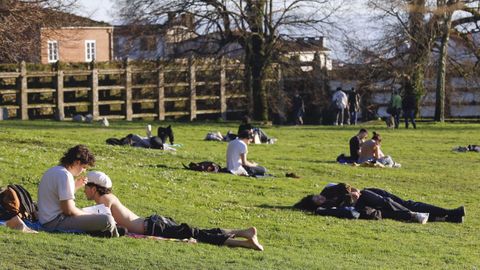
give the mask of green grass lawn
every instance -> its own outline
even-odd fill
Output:
[[[105,138],[124,136],[129,133],[144,134],[146,122],[111,122],[111,127],[65,122],[39,121],[0,121],[0,184],[17,183],[24,185],[36,199],[37,186],[44,171],[56,164],[66,149],[77,144],[86,144],[97,156],[97,170],[105,171],[112,179],[115,194],[133,211],[142,216],[158,213],[200,227],[244,228],[255,225],[259,232],[259,239],[265,248],[265,252],[208,245],[124,238],[103,239],[77,235],[40,233],[36,235],[24,234],[0,226],[0,269],[299,269],[480,269],[480,224],[479,220],[480,178],[480,153],[455,153],[450,150],[456,145],[480,144],[480,124],[448,124],[418,123],[419,129],[387,130],[382,123],[370,123],[360,126],[383,135],[383,150],[403,166],[399,169],[381,169],[345,166],[335,163],[336,155],[348,151],[348,141],[360,127],[304,126],[264,127],[265,132],[279,140],[273,145],[249,145],[249,159],[266,166],[275,177],[258,179],[222,174],[199,173],[183,169],[182,165],[194,161],[212,160],[225,166],[226,143],[202,140],[208,131],[236,131],[237,123],[173,123],[177,143],[183,144],[176,153],[155,150],[105,145]],[[379,221],[349,220],[316,216],[287,208],[307,194],[320,192],[323,186],[330,182],[347,182],[357,187],[380,187],[404,198],[426,202],[449,208],[465,205],[468,214],[464,224],[430,223],[423,225],[386,220]],[[79,191],[77,195],[77,205],[83,207],[93,204]],[[302,179],[285,178],[286,172],[296,172]],[[155,129],[160,124],[151,122]]]

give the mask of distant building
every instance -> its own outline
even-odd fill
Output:
[[[114,49],[115,59],[121,59],[144,60],[162,58],[170,58],[175,54],[175,50],[179,43],[195,38],[197,36],[194,32],[194,16],[191,14],[183,14],[177,17],[170,15],[166,23],[159,25],[123,25],[114,27]]]
[[[113,60],[113,27],[109,26],[92,27],[84,26],[78,26],[76,27],[46,28],[40,28],[40,62],[44,64],[49,63],[54,63],[58,61],[67,62],[90,62],[93,60],[100,62]]]
[[[281,44],[280,49],[283,53],[283,55],[289,58],[297,58],[301,62],[313,62],[317,56],[321,68],[325,68],[327,70],[332,70],[332,62],[329,56],[330,50],[324,46],[324,37],[301,37],[294,40],[281,40]],[[313,68],[310,66],[306,66],[301,69],[305,71],[309,71]]]
[[[13,61],[18,62],[22,61],[38,63],[53,63],[57,61],[72,62],[88,62],[95,58],[98,61],[107,61],[111,60],[113,56],[112,35],[112,28],[109,24],[92,20],[87,18],[63,12],[47,9],[38,9],[35,17],[36,21],[27,27],[28,35],[22,34],[22,39],[15,40],[15,44],[1,49],[10,55],[15,55],[8,61]],[[10,31],[15,32],[15,22],[12,22]],[[9,60],[4,59],[0,59],[3,63]]]

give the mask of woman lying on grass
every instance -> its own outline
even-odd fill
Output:
[[[294,205],[294,208],[314,212],[320,215],[328,215],[346,218],[352,218],[375,219],[387,218],[402,221],[409,221],[424,224],[428,221],[442,221],[460,223],[464,222],[465,210],[464,205],[454,209],[447,209],[424,203],[410,200],[406,201],[393,194],[381,189],[375,188],[366,188],[361,191],[347,184],[342,183],[338,184],[330,184],[325,187],[319,195],[308,195]]]

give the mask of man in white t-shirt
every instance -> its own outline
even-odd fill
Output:
[[[343,125],[344,121],[344,113],[346,108],[347,110],[348,106],[348,99],[347,95],[343,92],[341,87],[338,87],[333,95],[332,99],[333,105],[336,111],[336,116],[335,120],[334,125]]]
[[[57,231],[83,231],[95,236],[115,237],[119,236],[114,219],[111,215],[93,214],[88,214],[76,207],[74,193],[81,188],[87,183],[86,177],[79,177],[78,176],[84,172],[86,168],[95,166],[95,158],[85,145],[78,145],[69,149],[60,160],[60,165],[53,167],[46,171],[41,180],[38,190],[38,214],[39,220],[43,227],[48,230]],[[75,181],[74,177],[77,177]]]
[[[226,156],[227,160],[227,168],[229,172],[236,175],[255,176],[260,175],[264,175],[266,171],[265,167],[259,166],[254,162],[247,161],[248,145],[253,138],[253,134],[252,130],[243,130],[238,133],[238,138],[232,141],[228,144]]]

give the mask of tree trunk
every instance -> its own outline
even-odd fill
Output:
[[[251,32],[250,37],[247,42],[246,46],[249,46],[251,50],[248,64],[250,67],[252,76],[253,100],[253,116],[255,120],[268,121],[268,115],[267,92],[264,84],[265,72],[267,63],[266,59],[263,19],[264,8],[266,4],[265,0],[260,0],[256,1],[250,1],[248,5],[249,19],[249,25]]]
[[[442,25],[442,32],[437,73],[436,98],[435,115],[434,120],[438,122],[445,122],[445,94],[446,74],[446,70],[448,50],[448,44],[449,40],[452,21],[452,12],[445,12],[443,16]],[[445,3],[442,5],[445,6]]]

